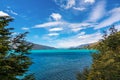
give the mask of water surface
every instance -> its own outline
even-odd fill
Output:
[[[82,70],[87,66],[90,66],[92,62],[92,60],[91,53],[96,51],[92,50],[31,50],[32,54],[30,56],[32,59],[34,63],[30,68],[30,72],[36,73],[35,74],[35,76],[37,80],[76,80],[76,74]]]

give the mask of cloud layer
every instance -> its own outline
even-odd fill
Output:
[[[66,48],[79,46],[79,45],[93,43],[98,41],[100,41],[98,40],[102,38],[102,34],[98,32],[93,34],[86,34],[83,32],[79,34],[78,35],[66,38],[56,41],[57,45],[56,46],[60,48]]]
[[[90,14],[90,18],[89,21],[94,22],[96,22],[102,18],[105,14],[105,8],[106,6],[105,1],[100,1],[100,2],[95,5],[97,6],[95,6]]]
[[[106,7],[105,7],[106,5],[104,1],[101,1],[97,3],[95,7],[93,7],[93,9],[90,14],[89,19],[82,22],[78,22],[74,23],[68,22],[62,19],[62,15],[61,15],[58,13],[53,13],[50,15],[53,19],[53,21],[48,22],[41,24],[35,25],[34,28],[45,28],[49,31],[48,36],[52,38],[52,37],[61,36],[61,33],[64,34],[78,33],[73,36],[59,39],[55,39],[54,42],[56,42],[56,46],[61,47],[67,48],[69,47],[78,46],[82,44],[86,44],[96,42],[100,39],[102,38],[102,33],[98,32],[97,32],[90,34],[86,34],[86,32],[80,32],[83,31],[85,29],[92,28],[97,31],[98,31],[102,28],[109,26],[119,21],[120,21],[120,17],[119,15],[120,11],[120,7],[114,8],[112,10],[106,11]],[[120,25],[116,26],[117,29],[119,29]],[[101,20],[100,22],[98,21]],[[104,18],[105,17],[107,18]]]
[[[96,29],[98,29],[106,27],[111,25],[115,23],[120,21],[120,7],[116,8],[115,8],[109,11],[107,15],[108,15],[110,16],[106,19],[104,19],[101,23],[100,21],[100,25],[99,23],[95,28]]]

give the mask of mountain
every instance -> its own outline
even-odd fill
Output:
[[[97,42],[86,44],[80,45],[75,47],[71,47],[68,49],[77,49],[90,48],[95,48],[100,42],[99,41]]]
[[[89,45],[90,44],[82,44],[84,45],[80,45],[75,47],[71,47],[68,49],[81,49]]]
[[[30,43],[33,44],[32,50],[43,50],[52,49],[56,49],[56,48],[48,46],[36,44],[34,43]]]

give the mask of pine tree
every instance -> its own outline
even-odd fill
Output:
[[[19,76],[23,76],[23,74],[27,71],[28,71],[29,66],[32,64],[31,60],[28,56],[29,52],[27,52],[31,49],[32,45],[33,44],[28,43],[25,41],[25,37],[27,33],[27,32],[18,35],[14,37],[12,35],[13,32],[11,31],[15,29],[13,28],[8,28],[9,21],[10,22],[14,20],[10,17],[8,16],[4,17],[0,17],[0,80],[20,80],[16,77]]]

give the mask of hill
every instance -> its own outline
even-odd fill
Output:
[[[32,50],[43,50],[52,49],[56,49],[56,48],[48,46],[38,44],[32,43],[33,45]]]
[[[80,49],[84,48],[90,44],[82,44],[84,45],[80,45],[75,47],[71,47],[68,49]]]

